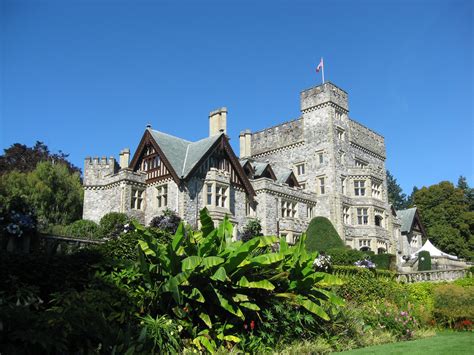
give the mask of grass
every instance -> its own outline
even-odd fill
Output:
[[[469,354],[473,354],[474,344],[474,332],[450,332],[446,331],[438,333],[433,337],[422,339],[375,346],[342,352],[339,354],[381,354],[385,355],[390,354],[408,354],[412,355],[421,354],[451,354],[456,355]]]

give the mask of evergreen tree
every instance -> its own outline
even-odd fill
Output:
[[[407,208],[407,204],[406,195],[402,191],[402,189],[397,182],[397,181],[389,171],[388,169],[386,173],[387,181],[387,188],[389,204],[390,202],[396,210],[401,210]]]
[[[466,177],[465,177],[461,175],[458,180],[457,187],[463,191],[464,193],[465,198],[469,206],[469,211],[474,211],[474,188],[470,188],[467,181]]]

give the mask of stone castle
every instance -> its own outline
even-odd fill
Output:
[[[321,85],[301,92],[300,97],[301,117],[255,133],[245,129],[240,135],[240,157],[236,156],[226,135],[227,109],[223,108],[209,113],[209,137],[192,142],[157,131],[148,126],[132,158],[129,149],[121,150],[119,162],[112,158],[86,158],[84,173],[84,207],[83,218],[97,221],[108,212],[123,212],[147,224],[166,209],[174,210],[180,217],[195,227],[199,227],[199,211],[206,206],[214,220],[220,220],[227,214],[233,224],[236,239],[249,219],[259,218],[264,234],[284,236],[292,244],[306,229],[311,219],[316,216],[326,216],[333,224],[346,245],[358,250],[371,250],[377,253],[409,254],[421,246],[421,230],[417,229],[413,237],[416,213],[397,213],[388,203],[385,163],[386,155],[384,137],[350,118],[347,93],[330,82]],[[409,225],[408,230],[402,230],[402,225]]]

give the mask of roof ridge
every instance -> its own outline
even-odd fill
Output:
[[[149,128],[147,128],[153,132],[154,132],[173,138],[178,139],[187,143],[194,143],[183,138],[172,135],[161,131],[156,130]]]
[[[185,157],[182,169],[181,177],[184,177],[185,167],[186,169],[186,164],[188,156],[189,148],[191,144],[188,144],[186,150]]]

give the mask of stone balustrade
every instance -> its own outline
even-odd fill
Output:
[[[422,282],[432,282],[453,281],[460,278],[466,277],[469,271],[468,269],[449,269],[447,270],[442,270],[422,271],[412,272],[398,273],[396,277],[399,282],[411,283]]]

